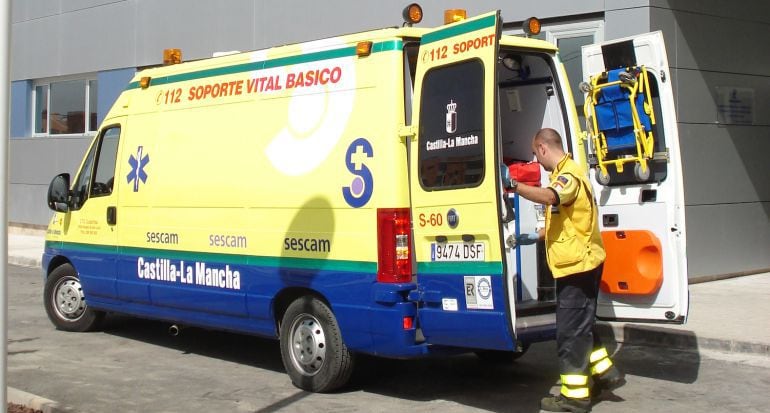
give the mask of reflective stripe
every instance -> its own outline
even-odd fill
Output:
[[[594,375],[598,375],[603,373],[609,369],[613,364],[611,360],[608,358],[603,359],[603,360],[591,367],[591,374]]]
[[[600,349],[595,351],[591,353],[590,358],[590,363],[594,363],[604,358],[608,357],[608,354],[606,348],[602,348]]]
[[[562,385],[561,390],[561,394],[566,397],[575,399],[588,398],[589,396],[589,390],[587,387],[571,388],[565,385]]]
[[[561,381],[563,385],[576,386],[585,386],[588,380],[588,376],[584,375],[561,375]]]

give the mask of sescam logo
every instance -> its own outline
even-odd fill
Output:
[[[341,137],[347,125],[354,106],[356,86],[355,57],[347,57],[322,60],[256,71],[252,76],[285,78],[292,86],[292,95],[288,103],[288,125],[275,136],[265,149],[265,154],[273,166],[282,173],[289,176],[300,176],[312,172],[328,157]],[[343,42],[333,39],[329,39],[303,45],[303,52],[322,55],[326,51],[330,52],[344,46]],[[267,60],[266,51],[254,52],[252,60]]]
[[[364,138],[358,138],[350,144],[346,152],[345,162],[348,170],[355,176],[349,186],[342,188],[343,197],[350,206],[357,208],[364,206],[370,200],[373,190],[373,177],[370,170],[364,163],[365,158],[373,158],[373,149],[370,143]]]
[[[139,182],[145,183],[148,177],[144,169],[150,160],[148,155],[143,155],[143,146],[138,146],[136,156],[130,155],[128,162],[131,167],[131,170],[127,176],[127,183],[131,183],[133,180],[133,191],[138,193],[139,187]]]

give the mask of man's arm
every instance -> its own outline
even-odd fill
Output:
[[[521,183],[517,183],[513,187],[514,192],[527,199],[533,202],[546,205],[556,205],[559,203],[559,199],[555,190],[549,187],[542,188]]]

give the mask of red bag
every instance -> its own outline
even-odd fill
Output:
[[[537,162],[534,161],[530,162],[514,161],[508,165],[511,178],[521,183],[528,184],[526,185],[541,187],[541,165]]]

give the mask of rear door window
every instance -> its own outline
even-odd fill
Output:
[[[423,84],[420,114],[420,121],[418,161],[421,187],[429,191],[478,186],[482,182],[484,175],[484,132],[483,128],[484,100],[484,68],[482,62],[477,60],[470,60],[458,64],[436,68],[426,73]]]

